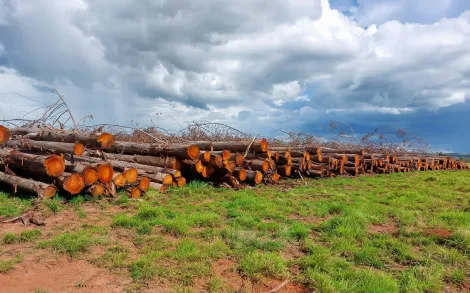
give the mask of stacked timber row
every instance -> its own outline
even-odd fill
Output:
[[[367,153],[361,149],[347,151],[321,147],[292,146],[281,147],[269,146],[265,138],[249,141],[197,141],[189,143],[163,144],[116,141],[113,135],[108,133],[75,132],[49,128],[24,127],[9,129],[0,125],[0,155],[2,159],[0,163],[0,183],[46,198],[60,192],[71,195],[86,193],[96,196],[114,196],[118,190],[125,190],[132,198],[138,198],[150,188],[163,192],[169,187],[183,187],[187,180],[204,180],[219,185],[226,185],[236,188],[246,185],[269,184],[279,181],[281,177],[291,177],[296,178],[313,177],[356,176],[360,174],[404,172],[435,170],[448,170],[469,169],[464,162],[448,157],[417,155],[396,156],[378,153]]]

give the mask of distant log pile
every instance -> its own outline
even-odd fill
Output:
[[[206,180],[218,185],[238,188],[244,185],[272,184],[284,177],[299,178],[312,177],[357,176],[361,174],[405,172],[435,170],[469,170],[464,162],[445,156],[421,155],[410,155],[397,156],[381,153],[368,153],[360,148],[343,151],[334,148],[299,146],[269,146],[265,139],[256,139],[244,141],[196,141],[188,143],[176,143],[168,144],[116,141],[114,135],[110,133],[78,132],[48,128],[22,127],[9,129],[0,125],[0,155],[2,159],[0,163],[0,184],[13,187],[14,193],[19,189],[42,198],[49,198],[60,192],[70,195],[87,193],[93,196],[115,196],[118,190],[124,190],[131,198],[138,198],[150,188],[163,192],[169,187],[183,187],[188,180]]]

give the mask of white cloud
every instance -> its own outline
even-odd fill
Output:
[[[97,121],[127,123],[133,118],[142,122],[164,118],[155,114],[165,112],[168,127],[198,119],[221,121],[255,131],[278,128],[280,124],[291,127],[318,119],[326,114],[357,111],[398,115],[424,109],[434,110],[465,102],[470,92],[470,12],[430,24],[416,24],[397,21],[381,22],[401,16],[411,2],[405,1],[395,2],[362,0],[356,14],[359,24],[338,11],[330,8],[327,0],[298,1],[231,1],[207,0],[195,2],[181,0],[167,1],[80,0],[35,2],[6,0],[0,10],[0,33],[3,49],[0,44],[0,65],[4,66],[0,81],[0,92],[14,92],[51,99],[50,94],[38,90],[36,86],[57,88],[66,94],[77,115],[95,114]],[[433,13],[431,7],[445,9],[444,1],[430,5],[429,15]],[[365,28],[360,25],[378,23]]]

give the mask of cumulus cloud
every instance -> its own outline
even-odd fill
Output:
[[[353,17],[331,7],[327,0],[279,0],[233,1],[207,0],[194,2],[183,0],[142,1],[112,0],[29,1],[7,0],[0,3],[0,92],[14,92],[39,97],[45,100],[55,98],[43,88],[56,88],[65,94],[78,115],[94,114],[98,122],[158,121],[168,127],[177,127],[189,121],[200,119],[219,121],[250,131],[266,131],[286,127],[293,128],[317,121],[333,113],[372,113],[388,115],[401,115],[423,110],[434,111],[465,102],[470,93],[470,12],[429,23],[445,10],[458,11],[453,0],[426,2],[426,10],[418,13],[415,1],[382,1],[360,0]],[[406,14],[419,16],[424,24],[407,22],[411,17]],[[347,8],[347,0],[340,3]]]

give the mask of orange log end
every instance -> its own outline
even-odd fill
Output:
[[[85,185],[85,181],[82,175],[77,173],[74,173],[66,178],[65,182],[64,180],[63,188],[71,194],[73,195],[78,194],[84,189]]]
[[[269,162],[265,161],[262,163],[262,170],[265,174],[266,173],[269,171]]]
[[[173,177],[169,174],[164,174],[162,181],[164,185],[171,185],[173,181]]]
[[[113,168],[108,164],[101,164],[103,165],[99,165],[97,169],[99,181],[103,183],[107,183],[112,181],[114,173]]]
[[[11,136],[11,134],[8,128],[7,128],[2,125],[0,125],[0,144],[3,144],[9,141]]]
[[[115,185],[115,186],[120,188],[125,186],[127,182],[126,177],[121,173],[122,174],[118,174],[114,175],[113,182]]]
[[[265,152],[268,150],[268,143],[266,139],[264,138],[262,139],[261,140],[261,149],[264,153]]]
[[[43,196],[45,198],[49,198],[53,197],[56,193],[57,192],[57,188],[53,185],[49,185],[49,187],[48,185],[44,191]]]
[[[195,163],[195,167],[197,172],[200,173],[202,173],[204,168],[204,166],[202,162],[203,161],[197,160]]]
[[[186,179],[183,177],[181,177],[177,179],[177,186],[181,188],[182,187],[186,185]]]
[[[114,143],[114,137],[112,134],[108,133],[102,133],[97,140],[99,144],[100,142],[101,148],[107,148],[111,147]]]
[[[85,152],[85,148],[83,144],[79,143],[75,143],[74,147],[73,148],[74,155],[79,156],[80,156]]]
[[[230,159],[231,154],[230,150],[223,150],[221,155],[223,160],[225,161]]]
[[[46,173],[50,176],[54,177],[58,177],[62,175],[65,169],[65,163],[63,157],[53,154],[44,160],[44,165],[46,169]]]
[[[133,188],[130,190],[130,194],[131,198],[140,198],[142,194],[141,190],[138,188]]]
[[[142,177],[140,180],[139,185],[139,189],[144,192],[148,190],[150,186],[150,180],[146,177]]]
[[[84,174],[85,184],[88,186],[92,185],[98,181],[98,172],[94,169],[90,167],[89,167],[85,169]]]
[[[231,173],[235,170],[236,166],[235,162],[231,161],[226,161],[224,164],[225,169]]]
[[[190,145],[187,150],[189,158],[193,159],[193,160],[197,159],[200,153],[200,150],[198,146],[194,145]]]
[[[106,190],[104,186],[100,184],[94,184],[96,185],[92,185],[88,190],[88,191],[91,195],[95,197],[100,197],[98,196],[104,195],[104,194]]]
[[[235,162],[237,166],[241,166],[243,165],[243,161],[244,159],[242,154],[238,153],[236,153],[235,158]]]
[[[238,172],[238,179],[242,182],[246,180],[246,176],[247,176],[246,170],[242,169],[241,168]]]
[[[137,170],[134,168],[130,168],[126,170],[121,174],[123,174],[125,178],[128,183],[133,183],[137,181]]]
[[[205,151],[203,154],[202,158],[204,162],[210,162],[211,155],[209,151]]]
[[[261,172],[257,171],[256,172],[255,179],[255,183],[258,184],[262,182],[263,176]]]
[[[276,182],[280,180],[280,175],[276,173],[272,174],[272,179],[275,183]]]

